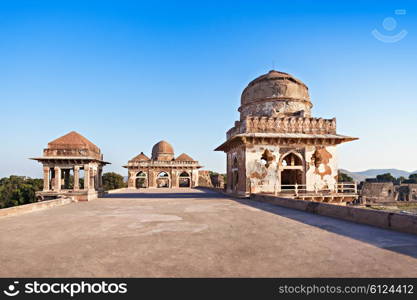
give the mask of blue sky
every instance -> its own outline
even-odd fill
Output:
[[[183,152],[198,160],[209,170],[225,171],[225,155],[212,150],[224,141],[226,132],[238,118],[240,94],[249,81],[273,68],[293,74],[309,86],[313,105],[313,114],[318,117],[337,118],[339,133],[359,137],[359,141],[344,144],[339,147],[340,167],[355,171],[371,168],[399,168],[411,171],[417,169],[417,137],[416,132],[417,84],[417,3],[409,1],[207,1],[200,3],[193,1],[71,1],[0,1],[0,84],[1,118],[0,177],[12,174],[41,176],[41,165],[26,158],[39,156],[48,142],[74,129],[98,145],[111,165],[105,170],[126,173],[121,166],[141,151],[149,154],[153,144],[164,138],[172,144],[177,155]],[[394,36],[404,30],[409,34],[397,43],[384,43],[370,33],[375,29],[385,35]],[[406,9],[406,14],[395,14],[396,9]]]

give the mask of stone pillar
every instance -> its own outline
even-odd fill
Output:
[[[64,189],[68,189],[69,188],[70,180],[70,169],[65,169],[63,170],[64,182]]]
[[[156,185],[155,171],[151,170],[149,170],[149,175],[148,173],[149,181],[149,187],[155,187]]]
[[[190,187],[197,187],[199,184],[199,178],[198,169],[192,169],[190,172],[191,176]],[[211,180],[210,174],[209,176],[210,180]]]
[[[95,170],[94,173],[94,189],[97,190],[98,190],[99,185],[100,183],[99,181],[98,170]]]
[[[171,178],[170,183],[170,187],[173,188],[177,188],[178,186],[178,172],[176,170],[172,170],[170,175]]]
[[[49,191],[50,187],[49,177],[50,169],[49,167],[44,166],[43,169],[43,191]]]
[[[73,190],[75,191],[79,190],[79,166],[74,166],[74,170],[73,168],[74,174],[74,179]]]
[[[90,169],[90,176],[91,174],[90,178],[91,180],[90,185],[90,189],[95,190],[96,188],[96,170],[92,169]]]
[[[102,179],[103,174],[103,170],[100,166],[99,171],[99,175],[98,175],[99,177],[98,179],[99,185],[100,190],[103,186],[103,180],[102,182],[103,177]]]
[[[61,171],[60,167],[54,167],[55,179],[54,185],[53,189],[56,191],[60,191],[61,189]]]
[[[135,180],[135,174],[138,172],[134,171],[129,171],[128,174],[128,188],[136,188],[135,183],[136,183]]]
[[[85,166],[84,164],[84,190],[86,190],[90,189],[90,167],[87,163]]]

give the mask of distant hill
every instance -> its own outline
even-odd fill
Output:
[[[353,178],[356,181],[363,181],[367,178],[376,178],[377,175],[380,175],[386,173],[391,173],[392,176],[397,177],[403,176],[404,177],[408,179],[409,175],[417,173],[417,170],[412,172],[408,172],[403,170],[395,169],[371,169],[363,171],[357,172],[352,172],[345,169],[340,169],[341,172],[346,174]]]

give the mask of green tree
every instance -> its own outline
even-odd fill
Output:
[[[396,179],[396,178],[391,175],[391,173],[383,173],[385,174],[378,175],[376,176],[376,180],[379,182],[391,182],[395,183]]]
[[[417,172],[416,174],[412,174],[408,176],[410,177],[408,179],[403,181],[403,183],[408,183],[417,184]]]
[[[339,171],[338,174],[338,182],[354,182],[353,178],[348,175],[344,173]]]
[[[401,176],[397,178],[395,182],[396,185],[399,185],[407,180],[405,177]]]
[[[0,208],[4,208],[24,204],[31,203],[36,201],[36,191],[42,190],[43,186],[43,179],[34,179],[21,176],[16,176],[12,175],[11,177],[5,178],[0,179]]]
[[[124,177],[121,175],[114,172],[110,172],[103,174],[102,178],[103,186],[106,191],[114,189],[118,189],[121,188],[126,187],[126,183],[124,181]]]

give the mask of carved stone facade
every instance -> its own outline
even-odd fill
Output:
[[[153,146],[151,159],[142,152],[127,163],[124,167],[128,169],[128,188],[169,188],[192,187],[198,186],[198,169],[202,167],[199,163],[184,153],[174,159],[174,151],[172,146],[166,141],[161,141]]]
[[[38,200],[45,200],[65,196],[71,197],[79,201],[86,201],[94,199],[103,193],[102,184],[102,178],[103,168],[108,162],[103,161],[103,156],[99,148],[87,139],[76,132],[73,131],[49,143],[46,149],[44,149],[42,158],[31,158],[43,164],[43,176],[44,186],[42,191],[37,193]]]
[[[300,189],[306,193],[311,192],[325,191],[329,193],[338,193],[337,180],[337,163],[336,146],[341,143],[355,140],[356,138],[336,134],[336,118],[330,119],[315,118],[311,116],[312,105],[306,85],[289,74],[272,70],[249,83],[242,93],[240,111],[240,121],[236,121],[234,127],[227,131],[226,142],[219,146],[215,151],[224,151],[227,155],[227,192],[243,196],[247,196],[252,193],[284,193],[288,190]]]

